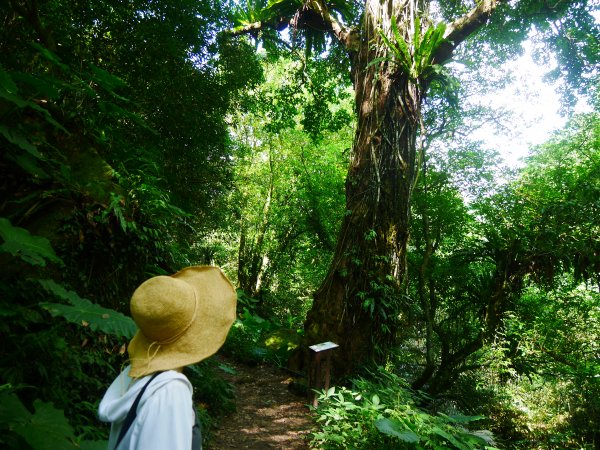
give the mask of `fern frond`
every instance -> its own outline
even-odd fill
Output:
[[[54,317],[64,317],[68,322],[84,326],[88,326],[94,331],[99,331],[108,334],[129,339],[135,334],[137,327],[132,319],[116,311],[99,306],[86,299],[80,297],[75,292],[67,290],[61,285],[52,280],[37,280],[45,290],[59,298],[70,303],[70,305],[59,303],[51,303],[47,302],[41,303],[41,307],[47,310]]]

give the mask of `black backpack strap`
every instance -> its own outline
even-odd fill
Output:
[[[192,450],[202,450],[202,425],[199,419],[199,415],[197,409],[193,408],[194,415],[195,417],[194,424],[192,428]]]
[[[133,403],[124,421],[118,437],[118,439],[115,445],[115,450],[119,445],[122,440],[137,416],[137,408],[140,401],[145,391],[148,386],[161,372],[155,372],[152,376],[146,383],[142,388]]]

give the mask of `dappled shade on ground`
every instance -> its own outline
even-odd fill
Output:
[[[207,447],[211,450],[230,449],[284,449],[289,450],[308,449],[308,438],[313,426],[306,399],[293,394],[287,389],[292,378],[282,370],[264,365],[252,367],[228,360],[227,364],[235,368],[235,375],[227,375],[235,387],[236,411],[223,418],[213,433]]]

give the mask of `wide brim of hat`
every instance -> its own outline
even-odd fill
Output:
[[[131,363],[130,376],[137,378],[159,371],[176,369],[202,361],[215,353],[224,343],[230,328],[235,320],[237,295],[235,288],[219,268],[212,266],[192,266],[178,272],[172,276],[188,283],[195,291],[198,301],[198,310],[194,320],[186,331],[174,342],[167,344],[159,344],[148,339],[139,330],[130,342],[128,347],[128,351]]]

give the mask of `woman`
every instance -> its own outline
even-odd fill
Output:
[[[181,372],[183,367],[196,363],[212,355],[221,347],[235,318],[236,310],[236,290],[220,269],[209,266],[195,266],[186,268],[171,276],[156,276],[142,283],[133,294],[130,305],[131,314],[139,329],[129,344],[128,349],[130,364],[111,384],[99,406],[99,419],[111,423],[108,450],[188,450],[192,448],[193,427],[196,422],[192,399],[193,387]]]

